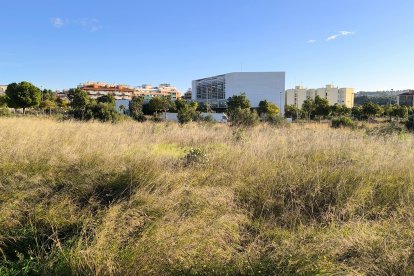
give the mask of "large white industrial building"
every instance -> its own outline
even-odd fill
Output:
[[[227,98],[244,93],[250,101],[253,108],[258,107],[260,101],[266,100],[276,104],[280,107],[282,114],[284,113],[285,89],[285,72],[236,72],[192,81],[192,100],[202,103],[208,103],[213,107],[226,107]]]

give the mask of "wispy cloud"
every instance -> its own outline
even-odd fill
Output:
[[[102,25],[100,23],[98,19],[92,18],[72,19],[65,19],[58,17],[51,19],[51,24],[56,28],[61,28],[65,26],[69,26],[69,25],[81,27],[81,28],[90,32],[95,32],[101,29],[102,29]]]
[[[341,31],[336,34],[331,36],[326,39],[328,41],[335,40],[341,37],[353,35],[355,34],[355,32],[347,31]]]
[[[51,21],[51,23],[54,27],[59,28],[63,27],[65,24],[65,20],[59,17],[55,17],[57,18],[52,18]]]
[[[317,42],[317,40],[310,39],[312,40],[308,40],[308,43],[312,44]]]

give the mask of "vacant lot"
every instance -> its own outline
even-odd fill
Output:
[[[44,274],[155,275],[273,275],[354,274],[389,275],[414,273],[414,140],[412,136],[368,136],[361,130],[330,129],[323,126],[293,126],[289,128],[274,128],[262,125],[246,131],[232,129],[224,125],[186,125],[125,122],[118,124],[60,122],[43,119],[9,118],[0,120],[0,275]]]

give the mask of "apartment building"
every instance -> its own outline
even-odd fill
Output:
[[[88,82],[81,84],[77,87],[87,92],[92,99],[96,99],[104,95],[110,94],[114,96],[116,100],[131,100],[134,94],[134,88],[130,86],[124,85],[120,85],[110,84],[102,82]]]
[[[347,106],[348,108],[352,108],[354,105],[354,97],[355,93],[353,88],[339,88],[332,85],[326,85],[325,88],[311,89],[307,89],[302,86],[297,86],[293,89],[286,90],[285,105],[294,105],[300,108],[305,100],[309,98],[313,100],[316,96],[320,96],[322,98],[327,99],[330,105],[339,104]]]
[[[148,84],[146,84],[137,87],[133,87],[128,85],[114,84],[110,84],[102,82],[87,82],[80,85],[77,87],[87,92],[90,97],[94,99],[98,98],[101,96],[110,94],[114,96],[116,100],[131,100],[133,96],[143,96],[145,101],[148,101],[152,98],[156,96],[169,96],[173,101],[181,97],[181,94],[179,90],[169,84],[161,84],[157,87],[154,87]]]
[[[157,87],[153,87],[152,85],[146,84],[142,84],[144,85],[135,88],[134,91],[134,95],[137,96],[144,96],[144,100],[148,101],[152,98],[156,96],[167,96],[171,98],[171,100],[175,101],[181,97],[181,93],[177,88],[172,86],[169,84],[161,84]]]

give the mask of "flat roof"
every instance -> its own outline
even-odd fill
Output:
[[[260,71],[256,72],[231,72],[214,76],[208,77],[203,78],[194,80],[195,81],[199,81],[211,79],[222,77],[226,75],[233,74],[250,74],[271,73],[281,73],[285,74],[287,72],[283,71]]]

